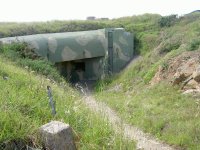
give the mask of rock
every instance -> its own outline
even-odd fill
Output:
[[[186,64],[178,68],[177,70],[180,74],[184,74],[184,75],[186,78],[192,75],[192,74],[195,69],[195,68],[194,64],[186,63]]]
[[[193,79],[198,82],[200,82],[200,67],[199,65],[194,73],[193,71]]]
[[[178,85],[187,79],[187,76],[183,73],[179,73],[181,74],[177,73],[174,75],[174,79],[172,81],[173,86],[174,85]]]
[[[153,78],[150,82],[151,85],[154,85],[160,82],[163,78],[162,74],[163,76],[163,71],[164,71],[162,66],[159,66],[159,68],[157,72]]]
[[[198,89],[199,87],[199,83],[197,82],[193,79],[189,81],[189,82],[182,88],[186,90],[189,89]]]
[[[193,72],[195,72],[195,69],[196,71],[199,65],[199,71],[200,69],[200,55],[199,51],[194,51],[190,52],[185,52],[180,55],[170,59],[164,62],[167,63],[167,68],[166,66],[162,64],[157,71],[151,81],[151,85],[153,85],[162,81],[165,81],[170,82],[174,85],[181,85],[181,87],[186,85],[189,81],[192,76],[193,79]],[[199,75],[194,79],[198,82],[199,80]]]
[[[57,121],[51,121],[51,122],[44,125],[40,128],[41,137],[42,141],[44,144],[46,149],[55,150],[76,150],[76,148],[75,144],[73,140],[73,133],[71,127],[67,124]]]
[[[184,91],[183,94],[195,94],[200,93],[200,89],[191,89]]]

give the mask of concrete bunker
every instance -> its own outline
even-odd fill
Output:
[[[133,35],[122,28],[107,28],[103,29],[88,31],[70,32],[60,33],[40,34],[24,36],[13,37],[0,39],[3,43],[14,42],[24,42],[28,44],[38,55],[43,57],[54,63],[58,69],[65,78],[73,83],[81,81],[90,80],[97,80],[103,78],[105,75],[119,72],[128,62],[132,59],[134,50],[133,49]]]
[[[96,58],[92,58],[76,60],[62,62],[56,63],[56,65],[62,76],[64,77],[72,83],[80,82],[80,81],[82,82],[90,80],[90,81],[94,81],[99,79],[103,73],[103,69],[100,62],[103,58],[102,57],[98,57]]]

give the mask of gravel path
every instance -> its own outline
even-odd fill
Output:
[[[123,121],[113,110],[104,103],[102,102],[97,102],[92,96],[88,95],[88,96],[86,95],[83,99],[88,108],[95,112],[99,113],[105,117],[109,119],[108,120],[114,129],[116,133],[123,134],[124,137],[137,142],[137,149],[152,150],[173,150],[176,148],[173,148],[170,146],[159,141],[151,136],[144,133],[139,129],[135,127],[125,123]]]
[[[93,98],[91,92],[90,94],[92,88],[90,88],[87,86],[85,87],[77,85],[77,89],[78,89],[85,95],[83,99],[84,103],[86,104],[89,109],[100,114],[104,117],[108,119],[109,122],[112,126],[114,130],[117,134],[123,134],[124,137],[130,140],[132,140],[136,141],[137,145],[136,146],[137,149],[152,150],[175,150],[175,148],[163,143],[157,139],[148,134],[146,134],[142,131],[139,129],[124,122],[116,113],[116,112],[106,105],[106,104],[102,102],[98,102]],[[134,63],[142,58],[141,56],[137,56],[125,67],[128,68]]]

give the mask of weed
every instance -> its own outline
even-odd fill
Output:
[[[175,24],[177,21],[178,20],[177,15],[169,15],[171,16],[166,16],[161,18],[158,23],[159,23],[160,27],[169,27]]]
[[[34,50],[29,49],[25,43],[15,43],[11,44],[5,45],[0,46],[0,53],[9,59],[15,62],[19,65],[30,70],[30,71],[34,71],[39,74],[45,75],[46,77],[56,81],[60,82],[64,81],[59,73],[55,67],[53,63],[50,62],[45,59],[39,57],[32,51]]]
[[[34,141],[34,144],[39,148],[41,147],[40,140],[39,142],[37,131],[40,126],[47,123],[51,120],[58,120],[64,122],[69,123],[76,133],[76,144],[79,149],[117,149],[119,148],[124,149],[128,148],[135,149],[135,145],[134,142],[127,141],[120,137],[120,135],[115,134],[110,125],[105,118],[101,118],[96,114],[90,112],[82,102],[80,97],[78,93],[68,86],[67,82],[61,87],[56,83],[52,83],[42,76],[33,74],[27,70],[17,67],[15,63],[12,63],[6,59],[0,56],[0,76],[6,74],[10,77],[7,81],[0,77],[0,111],[1,109],[0,118],[0,128],[1,132],[0,137],[0,146],[3,146],[5,148],[6,143],[10,143],[9,145],[11,146],[13,142],[18,142],[18,146],[21,140],[23,142],[22,146],[29,144],[29,140]],[[57,113],[55,117],[51,116],[51,111],[49,107],[46,89],[46,85],[50,85],[52,88],[54,100],[56,101],[56,105]],[[9,149],[15,149],[13,147]]]
[[[163,62],[161,65],[162,69],[167,70],[169,66],[170,65],[166,62]]]
[[[160,84],[150,88],[145,87],[145,86],[133,88],[130,92],[125,95],[122,91],[114,92],[110,91],[106,92],[97,93],[96,98],[100,100],[104,100],[108,104],[116,110],[117,110],[118,114],[128,122],[141,128],[146,132],[151,133],[162,140],[164,140],[169,143],[177,145],[181,147],[185,147],[195,149],[199,147],[199,142],[198,135],[199,131],[196,125],[199,124],[199,115],[198,117],[194,115],[198,111],[198,107],[195,102],[191,97],[180,94],[177,88],[174,88],[164,83]]]
[[[191,41],[188,47],[188,51],[193,51],[199,49],[200,45],[200,40],[198,39],[195,39],[191,40]]]
[[[164,24],[168,27],[166,28],[162,27],[159,33],[154,37],[147,35],[145,30],[140,28],[142,33],[137,32],[138,46],[138,52],[142,52],[143,58],[134,63],[121,73],[107,85],[103,86],[103,90],[96,91],[96,99],[103,101],[118,112],[117,113],[129,123],[138,127],[144,131],[152,134],[156,137],[168,143],[182,148],[183,149],[199,149],[200,145],[200,140],[199,136],[200,132],[198,125],[200,124],[199,105],[198,99],[188,95],[183,95],[179,89],[179,87],[173,87],[169,83],[161,82],[151,87],[149,83],[160,66],[164,69],[167,69],[169,65],[168,63],[170,59],[179,55],[186,50],[195,50],[199,49],[199,18],[199,14],[187,15],[184,17],[177,20],[177,17],[171,25]],[[118,85],[122,85],[119,90],[111,90]],[[147,40],[151,41],[151,39],[158,40],[145,44]],[[152,30],[154,34],[159,28]],[[136,28],[135,24],[131,26]]]

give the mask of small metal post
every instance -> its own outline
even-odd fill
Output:
[[[47,86],[48,95],[49,99],[49,105],[51,106],[52,110],[52,115],[54,116],[56,114],[55,103],[53,100],[53,98],[51,88],[50,86]]]
[[[112,31],[108,31],[108,75],[112,75],[113,71],[113,32]]]

